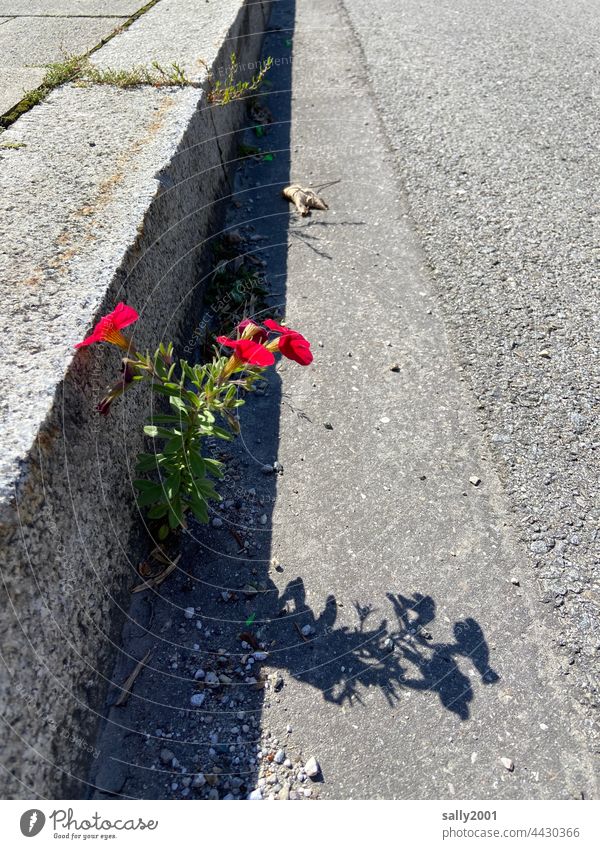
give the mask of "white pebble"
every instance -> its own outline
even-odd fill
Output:
[[[304,771],[310,778],[314,778],[319,775],[320,769],[320,765],[314,757],[309,758],[304,767]]]
[[[205,693],[195,693],[190,697],[190,702],[193,707],[201,707],[205,699]]]
[[[192,619],[195,615],[195,608],[193,607],[189,607],[184,610],[184,615],[186,619]]]

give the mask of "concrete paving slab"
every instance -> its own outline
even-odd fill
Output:
[[[85,16],[114,16],[129,17],[145,5],[144,0],[0,0],[0,15],[13,16],[66,16],[70,17]]]
[[[98,18],[15,18],[0,27],[0,63],[6,67],[19,67],[42,66],[50,62],[57,61],[66,55],[85,53],[95,46],[105,37],[111,34],[118,25],[122,23],[122,19],[114,17]]]
[[[40,68],[10,68],[0,67],[0,114],[6,112],[17,103],[18,103],[26,92],[39,86],[44,76],[44,70]]]
[[[225,44],[229,52],[240,50],[237,38],[229,38],[229,21],[239,0],[219,0],[219,13],[208,16],[201,13],[195,0],[162,0],[159,4],[140,17],[134,24],[104,47],[101,53],[94,55],[92,63],[100,68],[129,68],[135,65],[145,65],[154,60],[165,66],[175,61],[184,67],[189,78],[197,81],[204,78],[205,71],[202,61],[213,52],[215,44]]]

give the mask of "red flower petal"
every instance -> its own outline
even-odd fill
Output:
[[[123,328],[128,326],[138,320],[139,316],[136,310],[121,301],[114,310],[107,315],[102,317],[96,325],[92,333],[81,342],[75,345],[76,349],[93,344],[97,342],[109,341],[122,347],[127,347],[127,340],[118,332]]]
[[[216,336],[216,341],[220,344],[226,347],[235,348],[239,340],[231,339],[225,336]]]
[[[279,340],[279,349],[284,356],[304,366],[308,365],[313,361],[313,356],[310,348],[310,344],[301,334],[294,332],[290,332],[281,336]]]
[[[283,333],[294,332],[285,327],[284,327],[271,319],[267,319],[262,323],[269,329],[275,332]]]
[[[110,315],[106,316],[106,318],[111,320],[115,329],[121,329],[132,324],[139,319],[139,315],[135,309],[122,302],[120,302]]]
[[[274,364],[275,360],[273,353],[269,351],[263,346],[250,339],[242,339],[237,342],[235,353],[237,357],[250,364],[266,367]]]
[[[225,346],[233,349],[236,357],[240,360],[246,363],[263,367],[273,365],[275,361],[274,355],[264,347],[251,339],[244,339],[236,340],[223,336],[219,336],[216,341]]]

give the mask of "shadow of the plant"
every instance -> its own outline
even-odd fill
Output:
[[[471,681],[459,668],[457,658],[465,658],[473,664],[484,684],[495,684],[500,677],[489,665],[489,651],[482,629],[473,618],[454,623],[454,642],[434,642],[426,627],[435,620],[435,602],[431,597],[415,593],[410,597],[388,593],[397,621],[390,623],[384,618],[370,628],[367,623],[373,616],[373,609],[354,603],[358,621],[355,626],[336,626],[338,607],[335,597],[329,596],[322,612],[317,616],[305,602],[305,589],[302,579],[290,582],[277,602],[280,613],[285,610],[311,629],[307,639],[297,627],[298,640],[294,646],[270,653],[269,664],[285,669],[295,678],[319,689],[327,701],[339,705],[361,701],[361,690],[373,687],[380,688],[390,703],[395,702],[403,688],[437,693],[443,706],[463,720],[469,719],[470,705],[474,696]],[[306,662],[306,642],[310,643],[310,665],[306,668],[299,668],[299,653]]]

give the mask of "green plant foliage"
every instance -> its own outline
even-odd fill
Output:
[[[153,392],[168,399],[168,412],[156,412],[144,427],[144,433],[152,442],[153,450],[138,455],[136,472],[152,476],[134,480],[138,505],[148,509],[148,519],[161,521],[159,539],[165,539],[171,529],[186,526],[185,515],[189,511],[202,523],[208,522],[208,505],[210,501],[219,501],[220,497],[214,486],[214,480],[223,477],[222,462],[203,455],[205,439],[229,440],[239,429],[235,410],[244,403],[239,390],[251,391],[264,369],[241,364],[229,372],[228,379],[223,379],[229,358],[216,356],[211,363],[192,365],[182,358],[177,365],[173,360],[173,345],[161,345],[153,357],[139,355],[127,361],[132,369],[150,374]],[[244,371],[243,380],[236,380],[235,374]]]
[[[258,72],[249,81],[237,80],[239,68],[235,52],[230,54],[230,64],[224,81],[211,81],[208,93],[209,102],[219,105],[226,105],[231,102],[245,97],[259,88],[273,64],[273,57],[268,57],[262,64]]]

